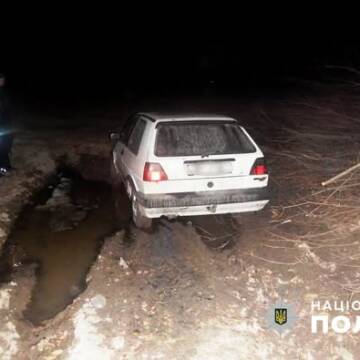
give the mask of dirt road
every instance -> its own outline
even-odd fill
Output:
[[[215,106],[205,102],[198,105],[214,112],[224,112],[241,117],[265,150],[271,170],[272,199],[270,205],[261,213],[235,216],[194,217],[174,221],[160,220],[150,234],[139,231],[130,223],[106,238],[96,259],[86,277],[87,288],[64,310],[38,327],[33,325],[23,316],[38,278],[33,265],[13,263],[9,276],[0,287],[0,313],[4,320],[0,325],[0,358],[11,359],[246,359],[358,359],[359,349],[356,333],[311,333],[312,300],[358,300],[358,264],[360,220],[356,196],[348,192],[356,189],[356,175],[328,191],[321,187],[321,181],[357,160],[359,138],[355,124],[350,134],[339,126],[341,121],[350,121],[357,110],[356,95],[348,92],[332,94],[325,92],[303,102],[300,97],[278,101],[257,100],[250,103],[232,99],[218,101]],[[75,133],[69,137],[56,133],[57,151],[45,151],[55,164],[66,154],[69,162],[89,178],[104,178],[106,165],[100,160],[106,158],[105,126],[103,133],[88,131],[81,146],[75,141],[78,137]],[[288,325],[282,328],[274,326],[274,307],[288,307]],[[4,205],[1,213],[8,213],[11,220],[18,214]],[[33,133],[28,137],[30,145],[39,139],[39,134]],[[55,167],[46,167],[43,177],[53,172]],[[16,173],[5,181],[10,184],[20,175]],[[337,129],[322,126],[324,119]],[[41,137],[44,148],[49,149],[48,142]],[[348,103],[349,112],[339,111]],[[357,312],[350,311],[348,315],[354,317]],[[101,170],[91,172],[95,165]],[[9,220],[6,229],[14,222]]]

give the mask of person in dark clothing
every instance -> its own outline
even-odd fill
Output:
[[[0,176],[7,174],[11,170],[11,166],[9,154],[10,154],[13,140],[13,137],[11,131],[11,121],[9,113],[8,105],[7,100],[5,94],[5,76],[0,73]]]

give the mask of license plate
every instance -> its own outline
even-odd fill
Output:
[[[188,176],[213,176],[220,175],[231,174],[233,169],[233,161],[200,161],[198,162],[191,162],[185,164],[186,168],[186,172]]]

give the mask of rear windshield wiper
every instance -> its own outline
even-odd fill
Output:
[[[212,155],[220,154],[220,152],[221,151],[217,150],[216,151],[205,153],[201,155],[201,158],[208,157]]]

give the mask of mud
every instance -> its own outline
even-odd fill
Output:
[[[329,169],[319,168],[310,190],[298,182],[297,174],[304,174],[304,166],[277,152],[276,136],[285,122],[295,116],[306,120],[309,108],[293,107],[288,102],[256,100],[252,103],[241,99],[208,99],[196,102],[196,110],[235,114],[250,129],[266,152],[272,180],[273,197],[269,206],[260,214],[242,214],[236,217],[216,216],[157,221],[153,233],[140,232],[129,222],[127,228],[108,235],[96,227],[90,232],[82,226],[96,209],[85,210],[88,214],[82,219],[86,202],[72,198],[65,212],[55,211],[55,221],[46,215],[45,220],[56,232],[44,232],[42,243],[61,255],[55,240],[68,232],[85,238],[95,248],[99,243],[93,239],[93,232],[104,238],[99,254],[88,256],[94,261],[86,277],[86,288],[63,310],[37,327],[22,316],[31,307],[33,290],[36,286],[38,266],[32,265],[14,267],[11,278],[0,286],[0,317],[5,320],[0,324],[0,359],[189,359],[193,360],[246,359],[356,359],[360,350],[356,334],[311,334],[311,300],[318,299],[358,300],[358,273],[359,233],[356,227],[349,227],[340,233],[331,233],[325,220],[299,212],[284,212],[283,208],[294,204],[304,194],[321,189],[321,180],[329,175]],[[85,177],[106,176],[108,155],[107,130],[113,128],[120,112],[114,108],[111,123],[98,125],[69,133],[59,131],[27,134],[18,139],[33,155],[31,160],[17,147],[17,162],[25,162],[28,175],[16,173],[0,186],[1,193],[7,200],[6,194],[23,189],[32,194],[34,187],[29,187],[37,167],[42,169],[42,179],[62,162],[81,169]],[[281,335],[273,329],[271,308],[280,300],[294,306],[297,320]],[[1,206],[0,222],[7,236],[19,213],[12,211],[15,197],[7,202],[0,196]],[[176,100],[172,108],[187,110],[194,108],[194,99]],[[40,167],[37,162],[41,146],[46,150],[41,156],[47,166]],[[320,100],[330,104],[332,95],[328,90]],[[156,104],[165,110],[172,105],[165,101]],[[26,202],[18,198],[17,210]],[[352,257],[351,268],[343,259]],[[51,283],[62,284],[54,276]],[[303,238],[311,235],[311,241],[306,243]],[[66,249],[73,247],[69,237]],[[151,100],[141,108],[150,108]],[[351,221],[355,224],[360,220],[355,216]],[[333,97],[340,102],[340,92]],[[67,211],[73,220],[68,222]],[[79,249],[86,243],[80,240]],[[343,104],[351,103],[346,97]],[[50,263],[57,263],[54,256]],[[102,218],[101,223],[109,220]]]

